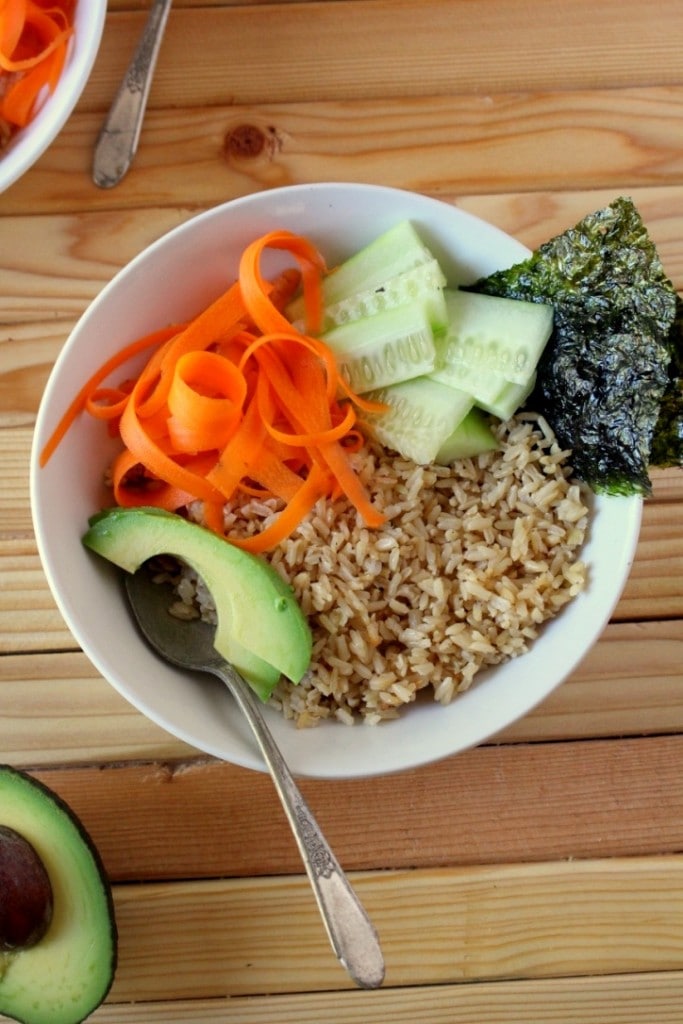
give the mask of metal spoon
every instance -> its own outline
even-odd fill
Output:
[[[94,183],[101,188],[111,188],[121,180],[129,168],[137,149],[152,78],[172,0],[153,0],[149,15],[139,42],[97,140],[94,152],[92,175]]]
[[[249,722],[271,775],[296,840],[335,954],[356,984],[367,989],[380,987],[384,977],[384,962],[376,931],[327,842],[296,784],[264,720],[260,702],[251,688],[230,663],[226,662],[213,646],[214,627],[199,619],[187,621],[170,616],[169,609],[175,598],[169,585],[155,582],[143,566],[134,574],[125,574],[125,588],[134,614],[143,636],[162,657],[179,667],[213,673],[226,684]]]

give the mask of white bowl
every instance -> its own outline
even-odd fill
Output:
[[[24,174],[48,148],[60,132],[76,105],[86,85],[100,46],[106,15],[106,3],[102,0],[78,0],[74,16],[74,32],[70,41],[67,58],[55,91],[44,99],[40,108],[26,127],[16,132],[7,147],[0,155],[0,194]]]
[[[389,188],[351,184],[320,184],[276,189],[233,201],[193,218],[146,249],[106,286],[75,327],[51,374],[39,412],[31,468],[32,508],[40,555],[54,596],[72,633],[98,670],[137,708],[169,732],[208,753],[240,765],[262,769],[262,763],[243,721],[220,686],[202,685],[159,661],[138,638],[111,567],[84,550],[80,541],[90,514],[109,501],[100,481],[109,456],[101,424],[84,416],[69,432],[46,467],[38,469],[37,456],[66,405],[90,373],[125,343],[167,322],[182,321],[213,299],[235,275],[237,255],[248,242],[277,225],[311,237],[332,265],[402,219],[411,219],[440,259],[451,281],[467,282],[524,258],[529,250],[494,227],[449,205],[423,196]],[[589,537],[583,553],[591,576],[587,589],[549,622],[528,653],[482,675],[480,681],[448,706],[424,703],[407,708],[400,719],[374,727],[327,722],[308,730],[298,730],[268,708],[271,728],[294,772],[317,777],[361,777],[415,767],[479,744],[530,710],[560,684],[591,647],[606,625],[629,573],[638,536],[642,503],[639,498],[595,497]]]

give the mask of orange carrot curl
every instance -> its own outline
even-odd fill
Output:
[[[46,88],[49,93],[54,91],[63,69],[69,40],[73,32],[74,0],[0,0],[0,121],[5,123],[10,132],[26,126],[34,115],[37,103]]]
[[[324,260],[310,241],[286,230],[275,230],[252,242],[241,256],[237,281],[188,324],[162,328],[125,346],[93,374],[73,399],[41,453],[41,465],[45,465],[74,421],[83,411],[103,421],[123,444],[110,470],[115,502],[122,506],[150,505],[181,512],[191,501],[202,501],[206,526],[222,534],[224,503],[251,495],[279,498],[284,505],[275,522],[249,538],[227,537],[235,545],[253,552],[266,552],[290,535],[319,499],[346,496],[369,527],[383,523],[349,460],[361,442],[355,409],[376,407],[350,391],[338,371],[334,355],[319,338],[297,330],[282,312],[301,283],[308,329],[315,333],[321,321]],[[295,260],[297,270],[287,269],[272,282],[262,277],[261,258],[266,249],[284,250]],[[104,383],[132,358],[149,349],[151,354],[137,376],[112,386]]]

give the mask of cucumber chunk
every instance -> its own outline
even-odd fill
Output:
[[[380,443],[419,464],[426,465],[435,461],[438,452],[472,408],[473,404],[472,396],[434,381],[424,375],[370,393],[369,397],[388,406],[387,412],[367,417],[367,428]]]
[[[360,394],[429,373],[434,369],[436,357],[434,338],[426,302],[422,301],[391,309],[336,327],[321,336],[335,355],[340,374],[353,391]]]
[[[447,281],[437,260],[431,260],[392,277],[375,288],[366,288],[324,308],[324,330],[329,330],[336,326],[370,316],[386,310],[414,302],[423,302],[434,333],[445,331],[448,321],[447,309],[443,292]]]
[[[536,374],[535,371],[529,381],[523,385],[505,381],[499,393],[492,399],[488,401],[479,401],[475,399],[475,403],[483,410],[496,416],[503,421],[510,419],[518,409],[522,407],[533,390],[536,382]]]
[[[466,366],[446,363],[443,357],[443,339],[435,339],[437,351],[437,368],[428,376],[438,382],[471,393],[477,406],[504,421],[510,418],[524,403],[533,389],[536,378],[536,372],[523,384],[514,383],[495,373],[482,373]]]
[[[445,299],[449,322],[445,339],[440,347],[441,361],[440,370],[447,368],[453,374],[463,370],[473,371],[482,378],[492,374],[507,381],[522,385],[527,384],[535,370],[541,354],[551,334],[553,326],[553,307],[546,304],[509,299],[462,291],[458,289],[445,289]]]
[[[425,264],[433,263],[434,257],[422,241],[410,221],[401,221],[355,253],[328,274],[323,281],[323,310],[354,300],[359,293],[372,293],[388,281]],[[304,322],[304,301],[300,295],[290,303],[286,311],[288,317],[295,325]]]
[[[333,305],[361,291],[375,288],[393,277],[433,259],[433,256],[409,221],[401,221],[341,264],[325,278],[323,286],[325,306]]]
[[[472,408],[451,434],[444,442],[435,456],[434,462],[443,465],[449,465],[456,460],[469,457],[473,457],[498,448],[498,442],[492,431],[488,421],[486,415],[477,408]]]

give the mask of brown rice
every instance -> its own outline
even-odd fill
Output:
[[[313,655],[309,672],[297,686],[282,680],[271,701],[301,728],[331,717],[349,725],[360,719],[370,724],[395,717],[422,692],[444,705],[470,686],[478,671],[524,653],[542,626],[585,586],[586,569],[577,556],[585,536],[588,513],[578,484],[572,481],[567,452],[560,450],[545,420],[525,412],[497,429],[501,450],[458,462],[454,467],[419,466],[371,443],[355,457],[358,472],[387,521],[379,530],[368,530],[345,502],[320,502],[294,534],[267,557],[292,586],[313,630]],[[277,501],[250,500],[240,507],[226,506],[226,528],[235,535],[247,535],[263,528],[280,511]],[[202,616],[212,619],[211,600],[189,569],[179,587],[180,606],[199,605]]]

